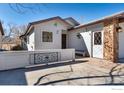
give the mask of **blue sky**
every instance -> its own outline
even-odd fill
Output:
[[[15,23],[20,25],[23,24],[27,24],[29,22],[36,21],[34,20],[39,20],[55,16],[60,16],[64,18],[69,17],[70,17],[70,16],[74,18],[81,23],[85,23],[102,17],[124,10],[124,4],[102,4],[104,3],[98,4],[94,4],[96,3],[90,4],[85,4],[87,3],[83,4],[84,3],[76,4],[77,3],[71,4],[59,4],[55,3],[57,4],[46,4],[41,6],[41,11],[32,13],[31,11],[27,11],[27,13],[21,14],[18,13],[14,11],[10,8],[9,4],[0,4],[0,19],[4,21],[5,24],[10,23]],[[30,4],[26,4],[26,6],[30,6]],[[35,5],[34,8],[35,8],[39,5]]]

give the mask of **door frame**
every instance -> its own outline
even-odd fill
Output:
[[[61,34],[61,47],[62,49],[66,49],[67,47],[67,34]],[[63,37],[64,35],[65,37],[65,43],[64,44],[65,44],[63,48]]]

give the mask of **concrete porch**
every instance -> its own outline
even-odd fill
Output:
[[[102,60],[90,58],[77,58],[75,62],[64,62],[51,64],[45,65],[38,65],[36,66],[19,69],[18,69],[3,71],[0,72],[0,85],[124,85],[124,64],[116,64]]]

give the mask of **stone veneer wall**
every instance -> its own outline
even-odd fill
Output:
[[[104,59],[109,60],[113,62],[117,62],[118,56],[118,34],[116,28],[116,27],[118,23],[118,21],[114,19],[110,20],[108,20],[104,22],[104,52],[103,56],[104,54]]]

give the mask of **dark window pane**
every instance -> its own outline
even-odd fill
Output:
[[[101,45],[102,43],[102,36],[101,32],[95,32],[94,35],[94,45]]]
[[[42,35],[42,41],[45,42],[52,42],[52,32],[43,32]]]

